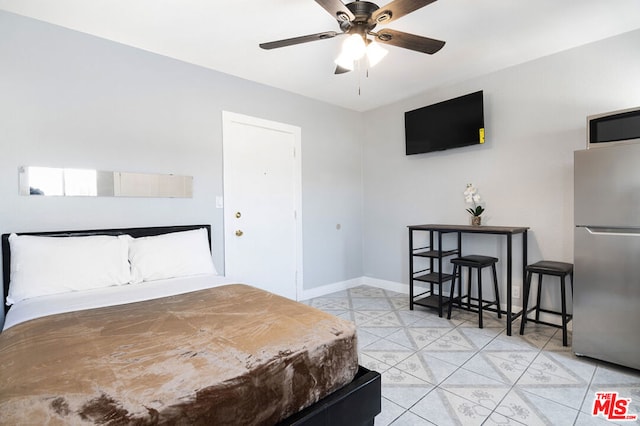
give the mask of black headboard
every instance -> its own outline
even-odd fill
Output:
[[[203,228],[207,229],[209,244],[211,246],[211,225],[181,225],[179,226],[172,226],[152,227],[88,230],[61,231],[43,232],[15,233],[19,235],[47,236],[54,237],[84,236],[97,235],[123,235],[128,234],[135,238],[159,235],[174,232],[185,231]],[[5,313],[10,307],[5,304],[9,289],[11,257],[10,248],[8,239],[10,234],[2,234],[1,239],[3,274],[3,290],[5,306]]]

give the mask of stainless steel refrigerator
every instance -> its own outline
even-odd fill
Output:
[[[572,348],[575,353],[633,368],[640,369],[640,143],[614,145],[575,152],[574,159],[575,220],[573,330]]]

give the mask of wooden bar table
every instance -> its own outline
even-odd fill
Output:
[[[442,286],[440,285],[438,300],[438,306],[431,304],[423,304],[418,300],[414,301],[414,290],[414,273],[414,256],[431,257],[431,274],[426,274],[432,277],[438,276],[441,281],[443,276],[447,279],[453,279],[449,275],[442,273],[442,257],[448,253],[454,253],[462,257],[462,234],[500,235],[506,237],[507,245],[506,253],[507,259],[507,281],[506,285],[507,293],[506,301],[507,335],[512,335],[512,322],[522,315],[522,311],[514,314],[512,308],[512,288],[513,268],[512,264],[513,252],[513,236],[521,233],[522,249],[522,282],[524,283],[526,278],[527,254],[527,235],[528,227],[498,226],[447,225],[443,224],[408,225],[410,251],[409,255],[410,271],[409,283],[410,291],[410,309],[413,310],[414,303],[420,305],[437,307],[441,316],[443,303],[449,303],[448,298],[442,296]],[[414,248],[414,232],[429,231],[430,245],[426,247]],[[442,234],[457,233],[457,249],[449,250],[442,250]],[[434,259],[439,259],[439,271],[433,272]],[[439,242],[438,248],[433,246],[435,239]],[[438,235],[434,240],[434,234]],[[430,291],[433,292],[433,284]]]

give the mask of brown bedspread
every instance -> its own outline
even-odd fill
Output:
[[[355,330],[353,324],[304,305],[249,286],[236,284],[148,301],[55,315],[19,324],[0,334],[0,424],[190,424],[229,425],[273,424],[313,403],[351,381],[358,369]]]

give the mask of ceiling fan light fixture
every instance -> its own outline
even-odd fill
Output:
[[[380,46],[380,44],[372,41],[367,46],[366,53],[370,68],[373,67],[377,64],[388,54],[387,50]]]
[[[342,69],[349,71],[353,71],[354,69],[354,62],[353,58],[347,55],[343,52],[338,57],[335,61],[335,64]]]
[[[354,61],[361,59],[365,54],[367,50],[364,38],[359,34],[353,34],[347,37],[343,43],[342,50],[340,56],[344,56],[350,58]]]

